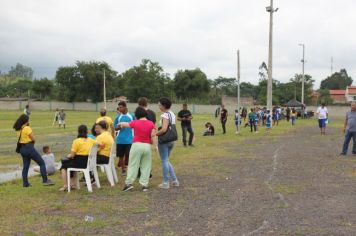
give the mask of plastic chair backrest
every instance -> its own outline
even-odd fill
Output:
[[[91,149],[88,157],[87,169],[92,170],[96,168],[96,163],[97,155],[98,145],[96,144],[94,144]]]
[[[114,161],[114,159],[116,156],[116,146],[115,142],[114,142],[111,148],[110,157],[110,162]]]

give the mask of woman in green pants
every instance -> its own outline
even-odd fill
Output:
[[[135,114],[136,119],[128,123],[126,122],[119,123],[119,128],[131,128],[134,130],[134,134],[133,143],[130,150],[128,167],[127,174],[123,191],[129,191],[133,189],[133,184],[136,179],[138,174],[138,171],[140,168],[141,174],[139,181],[142,187],[142,191],[148,191],[149,180],[151,169],[152,160],[151,153],[151,144],[158,145],[155,138],[156,128],[152,121],[147,120],[147,111],[141,107],[137,107]]]

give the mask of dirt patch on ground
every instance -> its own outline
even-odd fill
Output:
[[[206,168],[215,170],[216,175],[197,176],[194,169],[189,169],[188,163],[184,175],[180,175],[181,187],[166,191],[160,190],[153,190],[149,194],[152,201],[150,208],[147,212],[134,214],[125,218],[130,224],[123,233],[133,235],[320,235],[356,235],[356,193],[355,180],[356,158],[349,156],[341,159],[337,157],[341,147],[342,137],[337,130],[329,129],[328,135],[320,136],[317,129],[313,127],[300,127],[295,130],[275,140],[265,137],[250,143],[230,145],[230,156],[216,158],[213,165]]]

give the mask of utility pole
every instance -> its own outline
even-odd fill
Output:
[[[333,73],[333,57],[331,57],[331,76]]]
[[[273,107],[272,100],[272,95],[273,97],[272,89],[273,81],[272,72],[272,68],[273,48],[273,13],[278,11],[278,8],[274,9],[273,6],[273,0],[270,0],[270,6],[266,7],[266,11],[270,13],[269,35],[269,45],[268,64],[268,76],[267,95],[267,108],[268,110],[272,110],[272,105]]]
[[[301,103],[304,104],[304,91],[305,75],[305,44],[300,44],[298,45],[303,47],[303,57],[301,61],[302,63],[302,88]]]
[[[104,102],[104,108],[107,109],[106,100],[106,81],[105,72],[105,68],[103,71],[103,91],[104,89],[103,94],[104,100],[103,98]]]
[[[240,52],[241,51],[237,50],[237,104],[238,118],[237,133],[240,133],[240,123],[241,119],[240,112]]]

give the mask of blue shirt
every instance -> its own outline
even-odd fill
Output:
[[[123,129],[119,130],[119,134],[116,137],[116,143],[119,144],[132,144],[133,138],[133,130],[130,128],[121,128]],[[130,122],[134,120],[135,118],[135,116],[133,114],[129,113],[125,114],[121,114],[116,117],[114,121],[114,127],[117,128],[118,123],[123,122]]]

